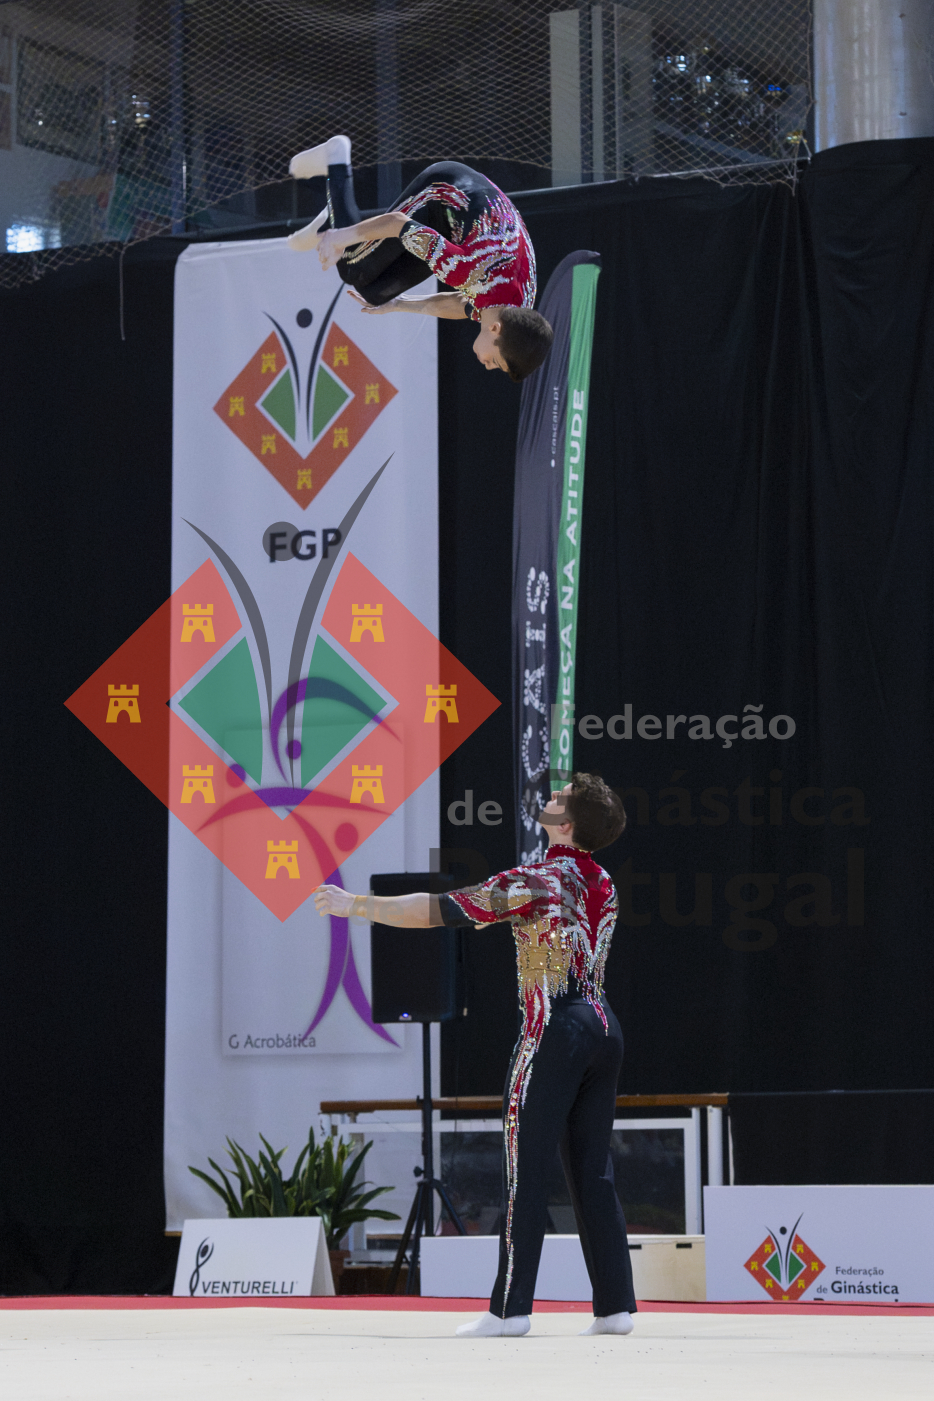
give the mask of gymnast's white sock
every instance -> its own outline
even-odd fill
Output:
[[[629,1312],[621,1312],[605,1317],[595,1317],[592,1324],[586,1329],[581,1332],[580,1336],[589,1336],[606,1334],[627,1335],[633,1331],[634,1325],[634,1320]]]
[[[328,165],[344,165],[349,167],[351,163],[351,139],[345,135],[335,135],[326,142]]]
[[[328,208],[326,207],[305,227],[288,236],[287,241],[289,247],[294,251],[313,251],[317,249],[320,237],[320,231],[328,216]]]
[[[518,1316],[502,1319],[488,1312],[472,1323],[461,1325],[456,1330],[456,1336],[467,1337],[517,1337],[525,1335],[530,1330],[530,1320],[528,1316]]]
[[[290,160],[289,173],[296,179],[308,179],[318,176],[326,175],[329,165],[351,165],[351,141],[345,134],[332,137],[326,142],[297,154]]]

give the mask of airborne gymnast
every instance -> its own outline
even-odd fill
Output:
[[[511,922],[516,945],[522,1025],[508,1074],[504,1098],[504,1206],[500,1236],[499,1267],[487,1315],[456,1330],[463,1337],[521,1336],[529,1331],[535,1285],[546,1226],[548,1178],[556,1151],[560,1152],[593,1291],[594,1319],[585,1334],[630,1334],[636,1308],[625,1220],[614,1183],[610,1145],[623,1047],[619,1024],[603,993],[603,973],[618,910],[615,886],[590,853],[615,841],[625,827],[625,814],[618,796],[593,774],[577,774],[544,808],[539,824],[555,838],[541,862],[508,870],[476,886],[441,895],[417,894],[398,897],[357,896],[332,885],[320,885],[313,895],[318,912],[415,928]]]
[[[485,368],[502,370],[518,383],[543,362],[553,340],[552,326],[533,307],[536,294],[535,253],[519,211],[492,181],[457,161],[432,164],[407,186],[390,211],[362,221],[354,194],[350,140],[339,135],[292,158],[289,169],[296,180],[327,175],[327,205],[307,227],[288,237],[289,246],[297,251],[317,251],[323,269],[335,266],[363,311],[373,314],[408,312],[480,323],[473,351]],[[418,297],[403,295],[432,273],[448,290]]]

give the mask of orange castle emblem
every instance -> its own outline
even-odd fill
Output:
[[[106,717],[106,723],[111,724],[117,723],[121,713],[126,713],[130,723],[142,723],[138,705],[139,685],[108,685],[108,707]]]
[[[426,688],[426,706],[424,718],[424,723],[433,723],[438,716],[443,714],[449,724],[460,723],[456,705],[457,685],[446,686],[441,685],[434,687],[429,684]]]
[[[352,765],[352,781],[350,799],[350,803],[362,803],[365,794],[370,793],[374,805],[384,805],[384,797],[382,781],[383,765],[369,766],[362,766]]]
[[[197,766],[182,765],[183,783],[180,800],[181,804],[191,804],[195,796],[199,796],[205,804],[215,804],[216,800],[213,785],[213,765]]]
[[[374,642],[384,642],[385,638],[382,621],[383,605],[352,604],[352,625],[350,639],[351,643],[361,641],[365,631],[369,632]]]
[[[298,862],[298,842],[276,841],[269,840],[266,844],[267,852],[267,860],[265,878],[275,880],[278,875],[280,869],[285,869],[289,879],[300,879],[300,874]]]
[[[191,605],[183,604],[183,624],[180,642],[190,642],[196,633],[200,633],[204,641],[208,643],[215,643],[215,635],[213,621],[213,604],[202,605],[198,604]]]

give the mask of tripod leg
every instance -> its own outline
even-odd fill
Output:
[[[417,1187],[416,1192],[402,1239],[398,1248],[389,1279],[389,1293],[394,1294],[399,1275],[417,1216],[420,1202],[421,1182]]]
[[[431,1186],[438,1194],[441,1204],[448,1214],[459,1234],[463,1236],[467,1234],[466,1229],[459,1215],[455,1209],[443,1184],[439,1179],[432,1180]]]
[[[424,1233],[429,1212],[429,1204],[431,1200],[431,1188],[428,1182],[423,1180],[417,1187],[418,1209],[409,1259],[409,1270],[406,1286],[406,1296],[415,1294],[416,1277],[419,1267],[421,1238]]]

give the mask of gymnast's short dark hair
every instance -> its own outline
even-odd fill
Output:
[[[528,308],[516,307],[502,307],[497,309],[497,317],[502,328],[494,344],[499,348],[506,363],[508,376],[515,382],[520,382],[541,365],[550,350],[554,336],[553,328],[540,313]]]
[[[571,777],[571,791],[565,797],[566,813],[573,825],[573,840],[590,852],[612,845],[622,833],[626,824],[626,814],[620,797],[597,775],[589,773],[574,773]]]

